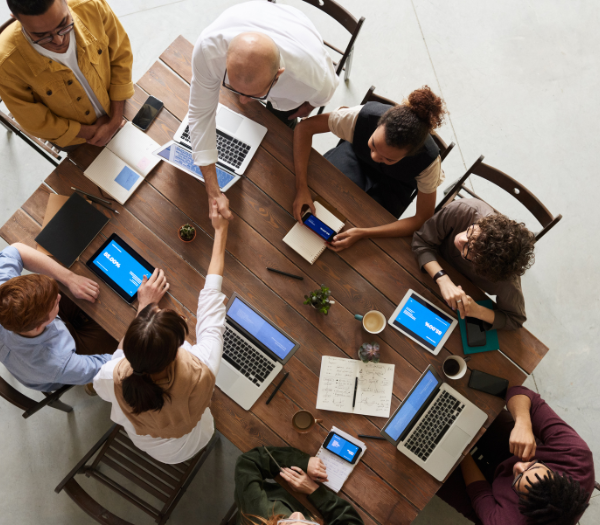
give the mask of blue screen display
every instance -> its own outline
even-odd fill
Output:
[[[331,236],[335,234],[335,231],[326,225],[312,214],[308,214],[306,218],[303,220],[304,224],[321,237],[325,240],[330,240]]]
[[[435,349],[446,333],[451,324],[451,319],[440,312],[432,310],[430,305],[423,301],[418,297],[413,295],[408,300],[394,321],[397,326],[401,326],[406,329],[418,340],[431,349]]]
[[[144,276],[150,277],[151,273],[121,247],[117,242],[113,240],[109,244],[92,263],[99,268],[113,281],[131,297],[136,293],[142,281]]]
[[[286,358],[288,354],[294,347],[295,343],[287,338],[253,310],[236,297],[233,303],[227,312],[227,316],[234,321],[267,347],[272,352],[282,360]]]
[[[360,451],[360,447],[350,442],[338,435],[334,433],[331,439],[325,448],[335,454],[345,459],[350,462],[353,462],[355,455]]]
[[[438,381],[432,372],[428,371],[420,381],[417,386],[403,403],[387,426],[384,431],[393,439],[397,441],[427,399],[437,386]]]

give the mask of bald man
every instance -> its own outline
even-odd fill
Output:
[[[233,6],[222,13],[200,36],[194,48],[192,63],[193,74],[189,107],[189,120],[194,161],[200,167],[205,179],[209,202],[216,198],[221,215],[231,220],[228,199],[219,189],[215,166],[218,156],[216,145],[216,113],[221,85],[237,94],[241,103],[246,104],[258,99],[266,101],[268,108],[282,120],[292,122],[297,118],[308,116],[313,109],[326,104],[332,97],[339,82],[331,59],[316,28],[304,14],[289,6],[263,1],[254,1]]]

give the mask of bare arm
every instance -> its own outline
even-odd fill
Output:
[[[509,440],[510,452],[512,453],[523,461],[528,461],[535,456],[536,447],[536,443],[532,428],[531,412],[531,401],[529,397],[525,395],[516,395],[511,397],[507,404],[507,408],[515,420],[515,425],[511,433]]]
[[[207,274],[208,275],[214,274],[223,276],[224,270],[224,261],[228,228],[228,221],[224,219],[219,210],[215,201],[213,201],[211,205],[211,211],[210,216],[215,232],[212,255]]]
[[[219,213],[226,219],[230,221],[233,219],[233,215],[229,209],[229,200],[221,191],[218,182],[215,163],[200,167],[204,178],[208,197],[209,217],[212,218],[212,214],[211,210],[213,201],[217,203]]]

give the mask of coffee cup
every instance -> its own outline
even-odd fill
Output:
[[[467,361],[470,360],[470,357],[465,358],[458,356],[453,355],[446,358],[443,363],[443,371],[447,378],[454,380],[457,380],[465,376],[467,369]]]
[[[384,330],[386,323],[386,319],[384,315],[380,312],[376,310],[371,310],[363,316],[358,314],[355,315],[355,319],[362,320],[363,328],[368,332],[372,334],[378,334]]]
[[[313,428],[315,424],[323,422],[321,420],[316,418],[308,411],[304,410],[300,410],[293,415],[292,419],[292,423],[293,427],[297,432],[302,433],[307,433]]]

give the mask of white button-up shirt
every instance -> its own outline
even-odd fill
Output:
[[[219,92],[226,69],[226,57],[229,44],[234,37],[244,32],[258,32],[268,35],[279,48],[281,60],[280,66],[286,69],[271,90],[268,99],[276,110],[287,111],[294,109],[307,102],[316,107],[324,105],[331,99],[339,82],[331,59],[324,46],[323,40],[310,20],[301,12],[293,7],[264,1],[254,1],[236,5],[226,10],[209,26],[202,32],[194,47],[192,62],[192,80],[189,107],[189,120],[194,161],[199,167],[216,163],[218,156],[216,145],[216,112],[219,99]]]

